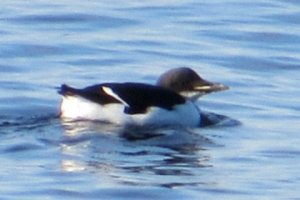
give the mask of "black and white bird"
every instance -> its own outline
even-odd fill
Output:
[[[63,96],[60,108],[60,117],[64,119],[73,120],[97,120],[123,125],[131,124],[135,125],[174,126],[172,125],[195,127],[200,125],[202,119],[201,111],[194,102],[197,98],[205,94],[228,89],[228,87],[221,84],[216,84],[203,79],[193,70],[189,68],[176,68],[168,71],[161,75],[156,85],[130,82],[124,83],[105,83],[94,85],[81,89],[77,89],[64,84],[59,89],[58,93]]]

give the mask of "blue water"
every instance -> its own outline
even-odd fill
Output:
[[[12,0],[0,2],[0,141],[0,199],[198,199],[300,199],[300,177],[299,172],[300,156],[300,112],[300,2],[295,0],[236,0],[224,1],[220,0],[202,1],[187,0],[181,1],[172,0],[144,2],[136,1],[16,1]],[[206,96],[197,103],[202,110],[227,117],[216,125],[201,128],[157,130],[157,137],[135,139],[124,137],[123,132],[135,133],[142,130],[123,130],[112,125],[86,122],[64,124],[57,117],[60,98],[55,88],[62,83],[80,87],[107,81],[134,81],[154,84],[159,75],[171,67],[190,66],[208,80],[225,83],[231,90]]]

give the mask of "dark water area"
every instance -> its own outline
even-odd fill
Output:
[[[234,0],[226,1],[215,0],[209,1],[153,1],[149,2],[129,1],[1,1],[0,6],[0,102],[0,199],[198,199],[298,199],[300,195],[299,157],[300,81],[300,2],[279,0],[249,1]],[[63,82],[80,88],[94,83],[134,81],[154,84],[161,73],[178,66],[188,66],[200,73],[205,79],[223,83],[229,86],[230,90],[205,96],[196,104],[211,117],[225,116],[216,124],[200,128],[172,128],[155,130],[118,127],[111,124],[82,121],[70,123],[61,121],[58,117],[60,98],[55,89]]]

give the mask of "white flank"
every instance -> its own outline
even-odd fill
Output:
[[[130,123],[130,118],[123,114],[124,106],[123,104],[118,104],[114,103],[112,104],[108,104],[103,106],[78,96],[66,96],[68,97],[63,97],[63,99],[61,105],[61,117],[66,119],[75,120],[92,120],[107,121],[112,123],[119,124]]]
[[[61,105],[61,117],[65,119],[76,120],[95,120],[104,121],[116,124],[122,125],[131,124],[136,125],[173,126],[185,126],[194,127],[199,125],[201,120],[200,111],[198,107],[194,103],[190,101],[186,101],[186,103],[175,106],[173,110],[167,110],[162,108],[156,107],[152,107],[148,109],[146,113],[132,115],[124,113],[124,104],[115,103],[103,105],[98,104],[83,98],[79,96],[68,96],[63,98]],[[106,93],[110,91],[109,87],[106,91]]]
[[[111,96],[123,103],[124,105],[129,107],[129,105],[115,93],[113,92],[111,88],[103,86],[102,88],[103,90],[106,94]]]
[[[144,114],[140,114],[132,115],[133,122],[136,124],[141,125],[151,125],[166,126],[164,125],[171,126],[188,126],[192,127],[197,126],[200,124],[201,120],[200,111],[198,107],[192,102],[190,101],[186,101],[186,103],[175,106],[173,110],[168,110],[157,107],[153,107],[149,109],[148,108],[148,112]]]

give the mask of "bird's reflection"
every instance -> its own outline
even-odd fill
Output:
[[[65,132],[64,136],[61,143],[61,149],[63,156],[61,163],[61,169],[66,172],[92,172],[104,176],[111,181],[131,185],[158,185],[168,187],[189,184],[201,184],[201,182],[195,178],[202,168],[208,168],[212,166],[209,164],[210,156],[205,146],[212,144],[210,140],[200,135],[193,130],[181,127],[155,129],[147,126],[147,129],[140,127],[120,127],[110,124],[99,122],[78,121],[76,122],[62,122]]]

